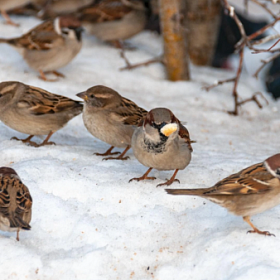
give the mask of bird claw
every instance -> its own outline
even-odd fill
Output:
[[[256,233],[261,234],[267,236],[274,236],[274,237],[276,236],[268,231],[262,231],[250,230],[246,232],[248,233],[246,234],[251,233]]]
[[[22,139],[20,139],[16,137],[13,137],[9,140],[14,140],[21,141],[21,142],[29,144],[29,145],[34,147],[38,147],[40,146],[36,143],[30,140]]]
[[[112,153],[94,153],[94,155],[101,156],[114,155],[120,154],[120,152],[114,152]]]
[[[172,184],[173,182],[177,182],[180,183],[179,179],[169,180],[167,178],[165,183],[158,184],[156,187],[164,186],[168,186]]]
[[[126,160],[130,158],[131,157],[127,156],[125,157],[111,157],[103,158],[103,160]]]
[[[138,182],[142,180],[147,180],[145,179],[150,180],[154,180],[157,178],[155,177],[142,177],[144,176],[140,177],[136,178],[136,177],[129,180],[129,183],[134,180],[138,181]]]
[[[46,145],[56,145],[56,143],[54,142],[48,142],[44,143],[44,142],[40,144],[39,143],[38,147]]]

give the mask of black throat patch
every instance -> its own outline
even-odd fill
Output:
[[[155,143],[156,142],[153,142],[149,139],[145,137],[144,140],[144,148],[147,152],[152,153],[158,154],[159,153],[163,153],[165,151],[166,147],[166,142],[168,138],[167,136],[163,135],[160,131],[160,127],[156,128],[158,129],[160,137],[160,141]]]

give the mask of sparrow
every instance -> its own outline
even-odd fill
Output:
[[[143,30],[146,24],[146,11],[142,2],[138,0],[101,0],[103,1],[98,1],[87,7],[81,8],[77,13],[77,17],[82,21],[83,25],[88,32],[103,41],[110,42],[119,48],[122,48],[121,40],[127,39],[137,34]]]
[[[112,146],[104,153],[95,153],[96,155],[101,156],[114,155],[120,152],[112,152],[114,147],[125,148],[125,149],[119,156],[104,158],[106,160],[110,159],[125,160],[130,157],[123,157],[129,149],[131,144],[131,138],[134,131],[141,119],[146,115],[147,111],[139,107],[132,101],[123,97],[116,91],[108,87],[100,85],[98,85],[88,89],[87,91],[77,94],[78,97],[84,99],[83,120],[86,128],[93,136],[107,143]]]
[[[17,241],[19,241],[19,231],[22,229],[27,230],[31,229],[30,223],[32,214],[32,198],[27,187],[23,184],[20,178],[14,169],[7,167],[1,167],[0,170],[0,230],[5,231],[17,231]]]
[[[6,11],[22,6],[26,5],[28,3],[32,1],[30,0],[0,0],[0,8],[1,14],[6,21],[6,24],[14,25],[15,26],[19,26],[19,24],[13,22],[10,18]]]
[[[30,67],[40,72],[40,78],[46,81],[55,81],[46,78],[45,74],[50,72],[58,76],[64,77],[64,75],[55,70],[68,64],[79,52],[82,46],[81,33],[83,29],[80,22],[75,18],[71,16],[62,16],[56,18],[53,20],[47,20],[20,37],[8,39],[0,38],[0,43],[6,43],[15,48],[19,52]]]
[[[31,146],[38,147],[45,145],[56,144],[52,142],[48,142],[53,133],[62,128],[70,120],[81,113],[83,109],[83,105],[79,102],[66,97],[48,92],[42,89],[24,84],[20,82],[12,81],[0,83],[0,120],[9,127],[22,133],[31,135],[25,139],[19,139],[15,137],[11,139],[19,140],[25,143],[29,143]],[[30,141],[34,135],[47,135],[46,139],[40,144]]]
[[[172,177],[164,183],[156,185],[158,186],[169,185],[175,181],[180,182],[175,177],[178,171],[186,168],[191,160],[191,154],[193,150],[191,144],[196,141],[191,141],[188,130],[181,123],[169,109],[163,108],[156,108],[151,110],[133,133],[131,144],[134,154],[138,161],[149,168],[143,176],[138,178],[132,178],[129,182],[136,180],[138,181],[148,179],[153,180],[157,178],[153,177],[148,177],[148,175],[153,168],[160,170],[175,170],[175,171]]]
[[[86,6],[90,5],[95,0],[42,0],[32,0],[38,2],[42,8],[39,13],[40,16],[41,14],[43,18],[52,18],[57,16],[62,15],[70,14],[75,12],[79,9]]]
[[[174,195],[193,195],[202,197],[220,205],[236,216],[242,216],[244,221],[248,223],[253,229],[248,231],[250,233],[256,233],[271,236],[269,235],[274,235],[267,231],[261,231],[254,226],[250,220],[251,216],[261,213],[280,204],[280,154],[276,154],[266,159],[264,162],[255,164],[246,168],[235,174],[233,174],[217,183],[212,187],[208,188],[194,189],[166,189],[166,193]]]

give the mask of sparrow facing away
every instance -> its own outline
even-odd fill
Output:
[[[163,108],[155,108],[148,113],[143,121],[134,132],[131,143],[134,154],[138,161],[149,168],[147,172],[141,177],[137,178],[133,178],[129,181],[136,180],[138,181],[148,179],[153,180],[157,178],[153,177],[148,177],[149,172],[154,168],[160,170],[176,170],[171,178],[164,183],[156,185],[158,186],[169,185],[176,181],[180,182],[175,177],[178,171],[185,169],[190,162],[191,158],[192,148],[191,143],[195,141],[190,141],[189,132],[180,122],[169,109]]]
[[[20,229],[29,230],[31,229],[30,223],[32,214],[32,198],[27,187],[22,183],[20,178],[13,168],[6,167],[1,167],[0,170],[0,230],[5,231],[17,231],[17,239],[19,242],[19,233]]]
[[[14,25],[15,26],[19,26],[19,24],[15,23],[11,20],[9,16],[6,12],[7,11],[13,9],[17,7],[23,6],[28,3],[33,1],[31,0],[0,0],[0,8],[1,14],[6,21],[6,24]]]
[[[94,2],[91,6],[80,9],[77,14],[77,17],[82,21],[83,25],[87,31],[103,41],[111,42],[117,47],[122,47],[121,41],[129,38],[137,34],[143,30],[147,21],[145,8],[142,2],[138,0],[105,0]]]
[[[104,154],[96,153],[96,155],[103,156],[118,154],[118,152],[111,153],[114,147],[120,147],[118,148],[126,147],[124,151],[117,157],[107,157],[106,159],[112,159],[125,160],[130,157],[124,157],[125,153],[129,150],[131,143],[131,138],[134,130],[143,117],[148,113],[143,109],[139,107],[132,101],[123,97],[117,92],[111,88],[99,85],[87,89],[89,90],[76,95],[85,100],[84,104],[83,117],[84,123],[88,131],[95,137],[111,145],[111,146]]]
[[[70,120],[82,112],[83,106],[80,101],[75,101],[69,98],[59,95],[53,94],[42,89],[38,88],[14,81],[0,83],[0,120],[9,127],[22,133],[29,134],[28,138],[22,140],[14,137],[11,139],[21,140],[22,142],[29,143],[31,146],[38,147],[45,145],[55,144],[52,142],[47,142],[53,133],[60,129]],[[46,139],[39,145],[29,140],[35,135],[48,135]]]
[[[266,231],[261,231],[254,226],[250,220],[250,216],[256,215],[274,207],[280,204],[280,153],[267,158],[263,163],[258,163],[248,167],[235,174],[233,174],[217,183],[213,187],[198,189],[166,189],[168,194],[177,195],[195,195],[205,198],[226,208],[230,212],[235,215],[242,216],[244,221],[248,223],[253,229],[247,232],[252,233],[256,233],[266,235],[274,235]]]
[[[40,72],[40,78],[47,81],[45,74],[50,72],[58,76],[64,77],[64,75],[56,71],[54,71],[68,64],[79,52],[82,46],[81,33],[83,29],[80,22],[76,18],[69,16],[62,16],[52,20],[47,20],[20,37],[8,39],[0,38],[0,43],[6,43],[12,46],[19,52],[30,67]]]

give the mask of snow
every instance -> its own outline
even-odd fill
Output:
[[[161,172],[154,170],[150,173],[158,179],[154,181],[128,183],[129,179],[143,174],[147,169],[138,162],[130,149],[128,161],[104,161],[92,153],[106,151],[110,146],[94,137],[84,128],[81,114],[52,136],[57,145],[38,148],[30,147],[20,142],[9,140],[13,137],[27,137],[0,123],[0,166],[9,166],[15,169],[29,189],[33,198],[33,214],[30,231],[20,231],[20,242],[16,242],[16,233],[0,232],[0,271],[1,279],[58,279],[62,280],[81,279],[157,279],[161,280],[182,279],[279,279],[280,271],[280,234],[279,207],[253,217],[252,221],[259,228],[274,233],[277,237],[268,237],[245,233],[251,228],[239,217],[235,217],[219,206],[201,198],[167,195],[163,188],[156,188],[157,184],[172,176],[172,171]],[[254,103],[244,104],[238,117],[227,115],[226,110],[233,110],[232,84],[226,84],[205,92],[201,87],[216,80],[233,77],[233,72],[191,66],[192,82],[170,82],[165,79],[164,68],[160,63],[129,71],[118,71],[125,65],[117,50],[89,36],[85,36],[83,50],[72,62],[61,70],[67,77],[57,82],[45,82],[37,78],[38,74],[27,66],[19,54],[7,45],[0,45],[0,81],[16,80],[76,99],[75,94],[97,84],[108,85],[147,110],[163,106],[172,110],[177,117],[185,123],[195,144],[192,161],[188,167],[176,175],[182,184],[174,183],[171,188],[186,188],[209,187],[221,179],[245,167],[263,160],[279,151],[280,101],[274,102],[267,93],[263,93],[269,101],[269,106],[260,98],[264,107],[261,111]],[[132,63],[140,62],[158,55],[162,52],[161,39],[151,32],[144,32],[129,41],[139,49],[125,52]],[[0,23],[0,37],[12,37],[22,34],[38,23],[35,18],[13,18],[22,25],[17,28]],[[243,73],[238,90],[242,98],[249,98],[253,92],[264,90],[259,82]],[[39,143],[43,139],[35,138]]]

